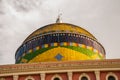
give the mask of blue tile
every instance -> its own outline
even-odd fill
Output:
[[[58,53],[55,57],[58,61],[62,60],[63,56],[62,55]]]

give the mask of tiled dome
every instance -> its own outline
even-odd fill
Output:
[[[83,60],[89,60],[104,59],[105,57],[105,51],[103,47],[97,40],[93,35],[86,30],[78,26],[72,24],[64,23],[56,23],[48,25],[47,25],[41,28],[40,28],[32,33],[31,35],[27,37],[23,43],[18,49],[16,52],[15,59],[16,57],[16,63],[29,63],[42,62],[59,61]]]

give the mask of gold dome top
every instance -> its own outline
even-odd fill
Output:
[[[59,21],[58,19],[58,23],[50,24],[40,28],[39,29],[35,31],[27,37],[23,43],[18,49],[16,52],[15,59],[16,57],[16,63],[27,63],[42,62],[59,61],[63,61],[80,60],[93,60],[100,59],[100,60],[105,58],[105,51],[103,47],[97,40],[93,35],[86,30],[78,26],[72,24],[64,23],[59,23]]]
[[[72,24],[64,23],[53,23],[55,24],[50,24],[38,29],[38,30],[35,31],[30,35],[26,38],[24,42],[25,42],[32,39],[33,37],[38,35],[41,34],[52,32],[54,33],[57,32],[55,33],[62,32],[66,32],[66,31],[71,33],[71,32],[75,33],[79,33],[79,34],[87,36],[95,40],[97,39],[90,33],[86,30],[78,26]]]

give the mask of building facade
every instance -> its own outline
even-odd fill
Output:
[[[86,30],[78,26],[72,24],[64,23],[60,23],[60,18],[58,18],[56,23],[44,26],[44,27],[38,29],[28,36],[18,49],[15,54],[16,64],[6,65],[1,65],[0,68],[0,80],[120,80],[120,59],[105,59],[106,54],[104,48],[93,35]]]

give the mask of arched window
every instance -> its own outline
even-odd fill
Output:
[[[90,80],[89,74],[88,76],[86,73],[83,73],[79,76],[79,80]]]
[[[57,77],[55,78],[53,79],[55,80],[61,80]]]
[[[108,80],[116,80],[115,77],[111,76],[110,77],[109,75]]]
[[[29,76],[24,79],[26,80],[36,80],[31,76]]]
[[[109,72],[106,76],[106,80],[118,80],[118,77],[116,76],[117,75],[112,72]]]
[[[62,77],[60,75],[56,74],[52,77],[52,79],[50,80],[62,80]]]
[[[88,78],[83,76],[81,79],[82,80],[88,80]]]
[[[88,78],[86,77],[82,77],[81,80],[88,80]]]

